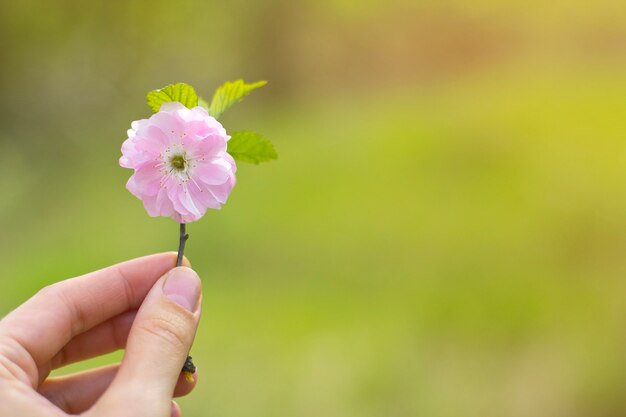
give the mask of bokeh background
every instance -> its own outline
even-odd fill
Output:
[[[5,314],[45,285],[144,254],[176,249],[178,229],[171,219],[152,219],[123,186],[130,173],[117,165],[121,144],[131,121],[149,116],[145,92],[178,81],[188,82],[207,98],[227,79],[267,80],[271,83],[229,111],[223,120],[228,130],[255,129],[275,141],[280,160],[259,167],[239,165],[238,184],[225,208],[190,226],[188,256],[204,280],[205,312],[193,353],[201,370],[201,381],[193,393],[180,401],[185,416],[234,417],[345,417],[626,416],[626,2],[615,0],[576,1],[490,0],[342,0],[122,1],[0,0],[0,314]],[[121,353],[63,369],[62,373],[119,360]]]

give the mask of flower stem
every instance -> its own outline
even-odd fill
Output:
[[[189,236],[186,232],[186,224],[181,222],[180,227],[180,233],[178,253],[176,264],[176,268],[177,267],[181,266],[184,254],[185,245],[187,240]],[[185,377],[189,382],[193,382],[193,375],[196,371],[196,367],[192,360],[191,356],[188,356],[183,367],[181,371]]]
[[[180,227],[180,238],[179,242],[178,255],[176,265],[177,267],[182,265],[182,263],[184,252],[186,242],[189,237],[189,236],[186,232],[186,224],[181,222]]]

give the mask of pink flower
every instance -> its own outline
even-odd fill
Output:
[[[208,208],[219,209],[226,201],[236,182],[235,174],[236,168],[234,160],[227,152],[227,142],[230,138],[221,124],[200,107],[189,109],[177,102],[162,103],[160,111],[149,118],[132,122],[131,127],[128,131],[128,139],[122,144],[122,156],[119,162],[122,167],[134,169],[134,173],[128,181],[126,187],[134,195],[142,200],[149,216],[168,216],[180,223],[187,223],[195,221],[202,217]]]

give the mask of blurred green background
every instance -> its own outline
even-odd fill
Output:
[[[188,256],[204,280],[205,310],[193,352],[202,376],[194,393],[180,400],[184,416],[235,417],[347,417],[626,416],[626,1],[580,1],[490,0],[401,1],[346,0],[120,1],[1,0],[0,5],[0,266],[0,314],[5,314],[47,284],[144,254],[176,249],[178,229],[173,220],[148,218],[140,202],[123,188],[130,171],[118,167],[120,147],[131,121],[149,116],[145,92],[179,80],[191,84],[205,97],[227,79],[269,80],[270,84],[227,113],[223,120],[227,130],[256,129],[274,141],[280,160],[257,167],[240,164],[237,185],[226,207],[189,226]],[[120,353],[61,371],[65,372],[120,359]]]

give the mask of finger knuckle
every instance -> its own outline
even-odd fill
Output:
[[[191,344],[190,326],[187,320],[177,315],[161,315],[148,317],[141,321],[140,325],[141,329],[151,336],[157,338],[171,347],[176,350],[186,349]]]

